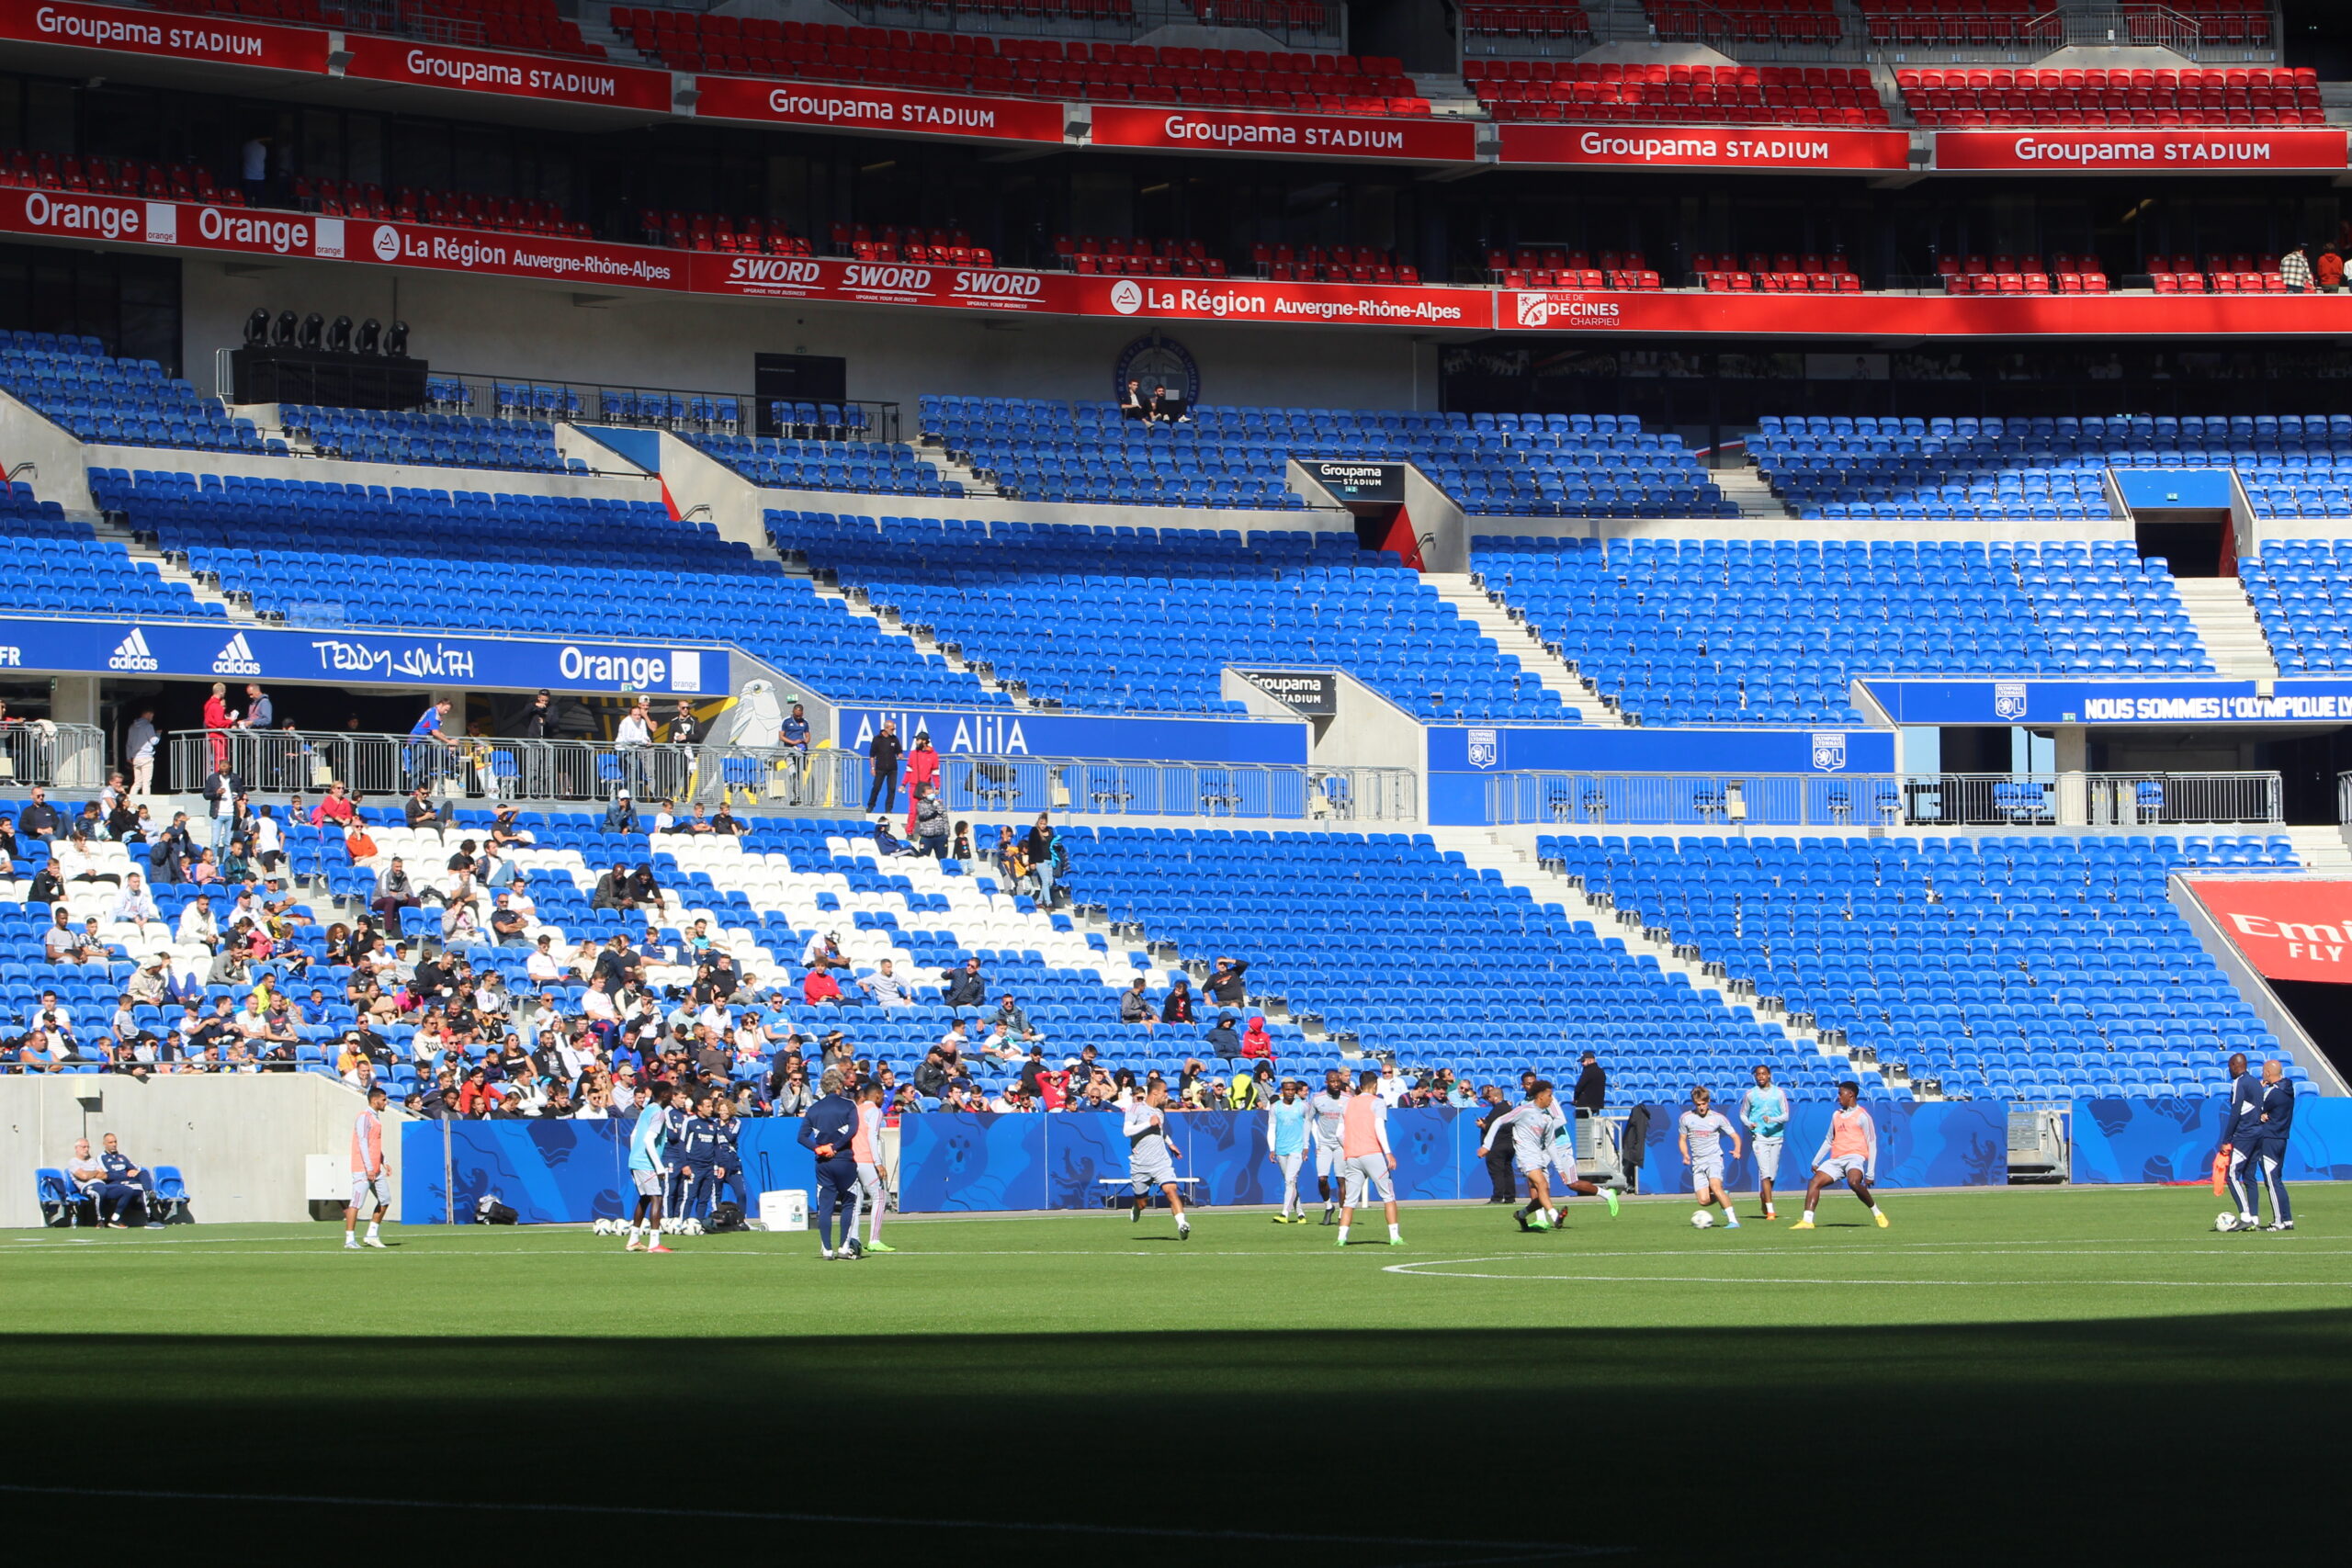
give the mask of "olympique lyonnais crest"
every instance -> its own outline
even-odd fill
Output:
[[[1997,717],[2013,720],[2023,718],[2028,709],[2027,685],[2023,682],[1996,682],[1994,691],[1994,712]]]
[[[1472,767],[1482,769],[1494,767],[1500,758],[1498,733],[1494,728],[1472,728],[1467,733],[1467,759]]]
[[[1817,771],[1831,772],[1843,770],[1847,764],[1847,735],[1842,732],[1815,733],[1812,738],[1812,765]]]

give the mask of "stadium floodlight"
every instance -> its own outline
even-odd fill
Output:
[[[362,354],[377,354],[379,346],[380,324],[375,318],[366,318],[357,330],[356,351]]]
[[[326,346],[331,351],[338,353],[350,353],[352,344],[353,321],[348,314],[337,316],[327,329]]]
[[[244,327],[244,344],[249,347],[267,346],[271,321],[270,312],[266,308],[256,307],[249,316]]]
[[[322,348],[325,326],[323,315],[313,310],[305,317],[300,329],[300,346],[306,350],[315,351]]]
[[[385,338],[384,351],[389,356],[406,357],[408,351],[409,326],[405,321],[396,319],[390,325]]]
[[[300,319],[295,311],[288,310],[279,313],[274,322],[271,337],[271,345],[278,347],[289,347],[294,345],[299,333]]]

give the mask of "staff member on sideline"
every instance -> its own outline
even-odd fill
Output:
[[[816,1214],[820,1239],[820,1257],[827,1260],[861,1258],[865,1253],[855,1235],[861,1211],[861,1193],[854,1151],[858,1120],[857,1107],[844,1093],[846,1076],[838,1066],[827,1068],[820,1078],[821,1097],[805,1111],[798,1141],[816,1156]],[[837,1251],[832,1243],[835,1212],[842,1213],[842,1244]]]

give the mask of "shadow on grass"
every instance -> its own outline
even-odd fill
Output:
[[[0,1473],[14,1487],[157,1488],[246,1499],[10,1496],[17,1549],[104,1541],[118,1559],[532,1562],[555,1553],[733,1553],[1150,1568],[1306,1568],[1569,1560],[1523,1542],[1631,1548],[1622,1562],[1846,1562],[1852,1541],[1902,1562],[2007,1561],[2027,1539],[2047,1561],[2171,1562],[2228,1551],[2243,1528],[2242,1492],[2211,1470],[2216,1432],[2259,1434],[2267,1490],[2283,1497],[2332,1483],[2352,1390],[2352,1311],[1879,1329],[1860,1321],[1809,1329],[1227,1333],[700,1338],[685,1300],[672,1338],[0,1337]],[[2289,1560],[2335,1535],[2332,1509],[2284,1506],[2266,1515],[2266,1559]],[[706,1509],[800,1518],[504,1511],[498,1501]],[[376,1496],[491,1506],[372,1510],[288,1503],[285,1498]],[[1166,1536],[979,1529],[994,1521],[1182,1530]]]

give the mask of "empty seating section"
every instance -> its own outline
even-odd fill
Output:
[[[907,86],[935,91],[1353,114],[1427,115],[1430,107],[1397,59],[1277,51],[1181,47],[945,33],[616,7],[611,20],[640,51],[676,69]]]
[[[1469,3],[1458,7],[1466,46],[1476,48],[1481,39],[1490,46],[1504,39],[1554,40],[1589,38],[1591,30],[1590,19],[1578,0],[1527,0],[1523,3],[1499,4]]]
[[[290,436],[310,442],[322,455],[360,461],[435,465],[555,473],[567,471],[567,463],[556,446],[554,427],[547,423],[481,419],[445,413],[390,412],[287,404],[280,407],[280,420]]]
[[[2329,539],[2289,540],[2264,542],[2259,556],[2241,558],[2238,571],[2283,675],[2324,675],[2352,674],[2352,548]],[[2340,515],[2352,515],[2341,487],[2334,502]]]
[[[2142,562],[2127,543],[2007,544],[1891,541],[1594,540],[1476,536],[1472,566],[1609,696],[1646,723],[1865,723],[1849,703],[1849,677],[1863,674],[2050,674],[2116,671],[2210,672],[2212,666],[2162,562]]]
[[[1856,0],[1872,43],[1941,45],[1951,48],[2036,44],[2054,49],[2064,42],[2064,32],[2044,21],[2056,8],[2045,0]]]
[[[1092,235],[1058,235],[1053,244],[1056,265],[1083,275],[1225,277],[1228,273],[1224,259],[1211,256],[1202,241],[1104,238]]]
[[[0,334],[0,387],[85,442],[227,451],[260,451],[265,446],[254,421],[232,417],[218,400],[200,398],[187,380],[165,378],[156,361],[108,357],[96,337],[17,331]]]
[[[1250,507],[1304,505],[1283,479],[1289,457],[1409,460],[1470,513],[1497,515],[1736,516],[1677,435],[1643,432],[1635,416],[1410,413],[1319,409],[1201,406],[1186,423],[1142,424],[1122,419],[1115,405],[927,396],[922,404],[924,431],[1012,493],[1029,500]]]
[[[2152,288],[2158,293],[2286,293],[2279,256],[2245,253],[2208,254],[2200,263],[2193,254],[2152,254],[2144,261]]]
[[[2113,127],[2289,127],[2326,124],[2314,70],[2257,67],[2021,70],[1974,68],[1899,70],[1896,84],[1919,124],[1931,129]]]
[[[56,189],[156,199],[243,205],[243,192],[232,186],[216,187],[209,170],[187,163],[164,164],[96,156],[78,157],[18,150],[8,152],[0,165],[0,185],[17,187]]]
[[[2104,468],[2236,469],[2259,515],[2351,516],[2345,488],[2352,477],[2352,414],[1960,419],[1765,417],[1747,447],[1764,479],[1804,517],[2011,520],[2099,519],[2112,515],[2104,493]]]
[[[492,197],[472,193],[401,186],[388,196],[379,186],[356,182],[296,178],[291,188],[296,207],[328,216],[398,220],[401,221],[578,238],[594,237],[590,225],[568,219],[560,203],[548,200]]]
[[[1069,706],[1148,712],[1226,713],[1238,706],[1222,696],[1219,672],[1227,663],[1342,667],[1424,718],[1467,716],[1572,723],[1577,716],[1392,556],[1361,551],[1351,533],[1250,532],[882,519],[771,511],[767,526],[778,550],[798,551],[912,623],[930,625],[940,640],[959,643],[965,658],[991,665],[998,678],[1026,682],[1030,696],[1057,696]]]
[[[374,27],[446,43],[482,45],[603,59],[605,51],[583,39],[577,23],[559,14],[555,0],[413,0],[398,9],[348,6],[328,0],[159,0],[162,8],[190,14],[218,13],[356,30]]]
[[[98,504],[189,556],[193,570],[219,572],[224,589],[251,592],[259,607],[285,609],[290,621],[544,634],[728,641],[806,677],[816,690],[842,700],[998,705],[1008,701],[831,600],[705,525],[672,518],[661,503],[320,483],[115,468],[90,474]]]
[[[1835,43],[1844,32],[1832,0],[1646,0],[1645,7],[1657,37],[1664,40],[1752,43]]]
[[[717,434],[689,435],[694,445],[757,484],[775,488],[835,491],[915,496],[961,497],[965,493],[962,482],[944,478],[937,468],[902,444],[861,441],[780,439]]]
[[[2211,1095],[2214,1062],[2239,1048],[2255,1057],[2284,1055],[2165,897],[2172,870],[2201,866],[2295,867],[2285,839],[2019,836],[1939,839],[1629,838],[1580,835],[1542,839],[1540,852],[1685,942],[1828,1029],[1844,1029],[1849,1049],[1872,1051],[1879,1067],[1905,1064],[1911,1080],[1939,1079],[1948,1097],[2012,1099]]]
[[[646,209],[639,213],[639,235],[648,243],[708,252],[786,255],[807,255],[814,254],[808,241],[794,234],[783,222],[757,218]]]
[[[962,266],[993,267],[996,264],[993,253],[987,247],[974,245],[967,231],[959,230],[838,222],[831,224],[829,236],[831,254],[869,262],[899,262]]]
[[[2105,468],[2129,465],[2132,446],[2154,432],[2123,419],[2026,418],[2015,419],[1765,416],[1748,441],[1748,455],[1772,490],[1804,518],[2090,520],[2114,515],[2105,490]]]
[[[1489,249],[1485,259],[1491,282],[1510,288],[1532,288],[1655,289],[1664,286],[1662,276],[1647,266],[1646,258],[1638,252],[1604,251],[1595,254],[1567,247],[1520,244],[1508,250]]]
[[[1758,123],[1861,128],[1887,126],[1891,118],[1868,70],[1860,67],[1573,62],[1548,59],[1472,59],[1464,63],[1464,79],[1497,119],[1505,120],[1633,121],[1665,123]]]
[[[1276,281],[1391,284],[1417,284],[1421,280],[1418,267],[1398,264],[1391,252],[1367,245],[1329,247],[1261,243],[1251,247],[1251,264],[1262,276]]]
[[[2098,256],[2056,252],[2045,265],[2041,257],[2001,255],[1938,256],[1935,267],[1948,292],[1958,294],[2070,294],[2108,292],[2110,282]]]
[[[1364,1051],[1394,1055],[1401,1066],[1448,1065],[1482,1081],[1531,1066],[1559,1080],[1587,1046],[1609,1061],[1612,1102],[1687,1090],[1693,1064],[1724,1061],[1738,1075],[1763,1060],[1806,1087],[1825,1087],[1823,1058],[1807,1048],[1802,1056],[1781,1031],[1758,1025],[1748,1008],[1727,1008],[1577,921],[1437,848],[1427,836],[1182,832],[1124,828],[1097,829],[1077,862],[1087,897],[1191,954],[1247,956],[1250,992],[1284,997],[1290,1014],[1320,1013],[1328,1031],[1355,1034]]]
[[[10,609],[51,615],[117,614],[136,616],[190,616],[224,615],[224,606],[217,603],[199,605],[184,585],[162,579],[153,560],[134,561],[119,543],[99,539],[89,525],[66,519],[57,502],[38,501],[29,487],[22,484],[0,484],[0,604]]]
[[[1747,253],[1744,257],[1733,252],[1694,254],[1690,264],[1702,287],[1712,291],[1847,293],[1860,291],[1862,285],[1849,260],[1841,254]]]

